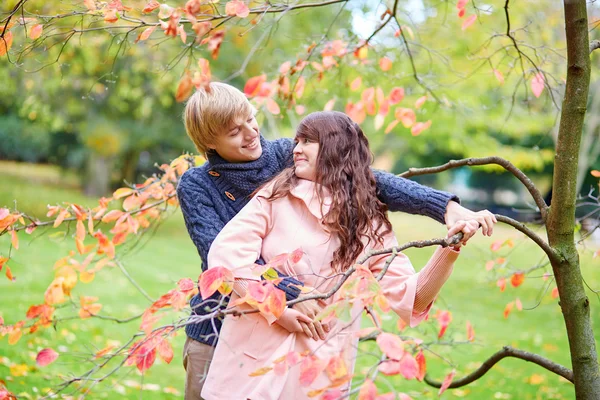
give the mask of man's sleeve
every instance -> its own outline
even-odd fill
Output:
[[[407,179],[379,170],[373,169],[377,185],[378,196],[381,201],[387,205],[390,211],[397,211],[426,216],[431,218],[443,224],[445,223],[444,216],[448,202],[452,200],[458,202],[460,201],[457,196],[447,192],[436,190]]]
[[[181,178],[177,188],[177,194],[187,230],[192,240],[195,245],[202,260],[202,269],[206,271],[207,265],[208,252],[213,241],[225,225],[216,211],[212,200],[199,181],[194,179],[193,170],[188,170]]]

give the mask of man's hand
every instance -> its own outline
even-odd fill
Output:
[[[293,309],[301,313],[306,317],[310,318],[311,322],[300,322],[303,330],[307,335],[315,340],[325,340],[327,331],[328,333],[330,329],[329,324],[323,324],[319,321],[315,321],[314,319],[322,309],[317,300],[308,300],[294,304]]]
[[[494,224],[498,222],[497,221],[494,215],[486,209],[478,212],[474,212],[462,206],[454,201],[450,201],[447,206],[445,216],[446,227],[451,230],[459,221],[465,221],[465,226],[461,229],[464,235],[462,242],[464,243],[470,239],[477,231],[481,226],[483,235],[488,236],[492,236]]]

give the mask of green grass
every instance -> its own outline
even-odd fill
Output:
[[[473,370],[485,359],[505,345],[541,354],[563,365],[570,366],[564,323],[556,300],[551,298],[550,291],[544,292],[543,272],[532,274],[541,278],[528,278],[520,288],[508,286],[503,294],[496,287],[496,271],[487,272],[483,266],[488,259],[510,255],[509,268],[526,269],[536,264],[542,257],[542,252],[511,229],[499,225],[493,238],[476,237],[463,251],[452,276],[442,291],[438,306],[452,311],[453,320],[441,344],[432,344],[426,355],[429,375],[440,380],[454,367],[459,378]],[[113,341],[123,343],[138,330],[139,320],[125,324],[95,319],[64,321],[53,328],[23,336],[17,345],[9,346],[6,337],[0,339],[0,379],[5,380],[10,390],[25,397],[35,398],[70,374],[84,371],[91,366],[89,355]],[[199,272],[199,258],[186,232],[181,216],[178,211],[153,234],[142,238],[140,244],[121,258],[131,275],[154,299],[172,288],[181,277],[196,278]],[[12,253],[11,267],[17,281],[10,282],[2,276],[0,280],[0,314],[8,325],[23,318],[29,306],[43,302],[44,292],[54,276],[53,263],[73,249],[72,240],[53,240],[39,229],[30,237],[20,233],[20,249]],[[569,399],[574,397],[572,386],[537,366],[520,360],[505,359],[478,381],[464,388],[447,392],[441,398],[496,399]],[[91,398],[132,398],[156,399],[182,397],[184,378],[181,353],[185,335],[181,332],[173,341],[175,356],[170,366],[160,361],[142,377],[133,366],[122,368],[119,373],[93,388]],[[12,207],[14,198],[22,210],[43,217],[45,205],[65,201],[93,205],[96,200],[86,198],[70,187],[63,187],[49,178],[29,180],[31,176],[49,174],[46,168],[29,167],[26,174],[12,173],[0,179],[0,204]],[[89,284],[78,283],[72,296],[76,303],[79,295],[97,296],[103,305],[102,314],[125,318],[143,311],[149,304],[117,268],[106,268]],[[393,223],[399,242],[443,236],[445,228],[421,216],[393,215]],[[416,398],[437,398],[437,390],[418,382],[380,376],[377,383],[382,393],[393,387]],[[582,268],[588,284],[593,288],[600,288],[599,259],[592,259],[589,253],[582,255]],[[433,320],[403,333],[432,343],[437,335],[437,323]],[[54,364],[43,368],[35,367],[35,354],[44,347],[52,347],[62,354]],[[368,352],[376,349],[374,342],[361,344],[361,354],[354,372],[361,374],[376,360]],[[433,249],[407,251],[417,271],[425,263]],[[514,237],[517,246],[493,254],[489,249],[492,241]],[[506,320],[502,315],[505,305],[520,297],[524,311],[514,310]],[[10,365],[27,365],[27,375],[15,378],[10,376]],[[474,325],[476,342],[465,344],[467,319]],[[76,304],[66,304],[59,312],[60,316],[76,315],[78,308]],[[0,255],[6,255],[10,246],[10,239],[4,235],[0,240]],[[592,315],[598,306],[598,299],[591,291]],[[394,332],[395,319],[391,318],[384,323]],[[596,333],[600,332],[600,318],[593,320]],[[180,394],[164,393],[174,387]],[[174,321],[179,315],[172,314],[169,318]],[[453,346],[446,345],[453,341],[458,342]]]

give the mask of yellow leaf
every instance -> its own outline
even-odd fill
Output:
[[[29,367],[25,364],[15,364],[10,367],[10,375],[14,377],[17,377],[26,376],[29,369]]]
[[[262,367],[264,368],[260,368],[249,374],[250,377],[259,376],[263,375],[272,370],[272,367]]]
[[[16,329],[9,333],[8,337],[8,341],[9,345],[13,345],[17,343],[21,337],[22,336],[22,332],[20,329]]]
[[[133,193],[134,191],[133,189],[129,188],[119,188],[121,189],[117,189],[113,194],[114,199],[118,199],[129,195]]]
[[[93,272],[85,271],[81,271],[79,277],[82,283],[89,283],[93,281],[95,276],[95,273]]]

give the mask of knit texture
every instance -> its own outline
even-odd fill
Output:
[[[291,139],[265,140],[261,135],[262,154],[257,160],[243,163],[230,163],[214,152],[208,153],[208,161],[201,166],[189,170],[181,177],[177,189],[178,197],[188,232],[199,253],[202,263],[202,270],[206,269],[208,252],[214,239],[223,228],[248,202],[252,193],[260,186],[272,178],[288,166],[292,165],[292,152],[294,143]],[[449,193],[438,191],[383,171],[373,170],[377,181],[378,196],[388,207],[391,211],[399,211],[431,217],[440,223],[444,223],[444,215],[448,201],[453,200],[459,201],[457,197]],[[186,334],[191,338],[210,345],[215,345],[221,326],[221,319],[214,319],[186,325]],[[207,315],[216,306],[225,307],[227,300],[222,301],[217,293],[209,299],[203,300],[198,294],[189,302],[195,315]],[[300,292],[297,286],[301,282],[286,276],[278,287],[284,291],[288,300],[297,298]]]

